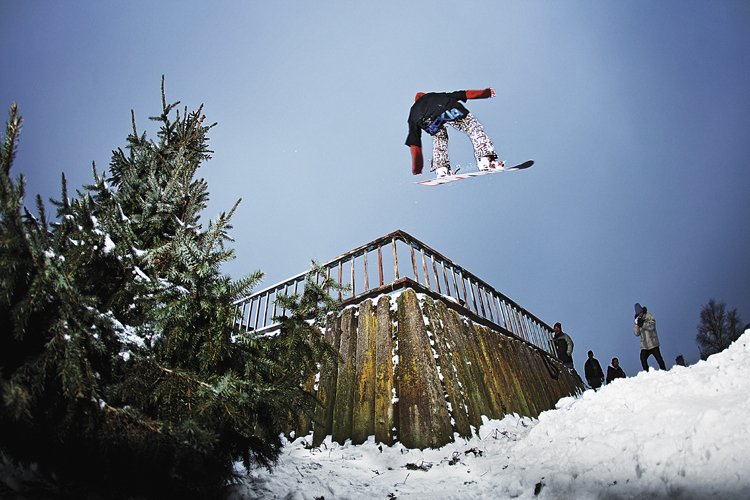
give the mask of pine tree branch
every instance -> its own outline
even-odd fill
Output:
[[[137,130],[136,124],[136,120],[134,110],[131,109],[131,122],[133,133],[133,141],[136,146],[139,142],[139,136]]]
[[[9,118],[6,125],[6,134],[0,154],[0,167],[5,175],[8,176],[16,155],[17,149],[17,145],[23,119],[18,114],[17,104],[13,103],[10,108],[9,114]]]
[[[212,390],[213,391],[215,390],[214,386],[200,380],[193,378],[182,372],[176,371],[172,369],[159,365],[157,365],[159,369],[168,374],[177,376],[184,379],[188,381],[202,386]]]
[[[120,408],[113,407],[107,403],[102,403],[102,408],[114,414],[118,417],[122,417],[124,415],[131,420],[153,432],[159,434],[163,434],[160,428],[141,418],[136,418],[132,415],[128,413],[124,410]]]

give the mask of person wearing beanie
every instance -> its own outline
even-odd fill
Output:
[[[572,354],[574,346],[572,339],[562,331],[561,322],[556,322],[553,328],[554,332],[553,340],[557,354],[558,359],[562,362],[564,366],[572,370],[574,369]]]
[[[588,353],[588,358],[585,364],[584,369],[585,377],[590,387],[596,390],[602,386],[604,381],[604,373],[598,360],[594,356],[593,351],[589,350]]]
[[[446,124],[468,135],[472,143],[477,162],[480,170],[490,170],[504,167],[504,162],[499,161],[492,142],[485,132],[480,122],[461,104],[470,99],[482,99],[491,98],[496,95],[493,88],[477,90],[465,90],[446,92],[417,93],[408,118],[409,131],[405,144],[410,147],[412,159],[412,175],[422,174],[423,162],[421,135],[423,130],[433,137],[433,145],[431,171],[436,171],[438,177],[443,177],[451,174],[448,152],[448,136]]]
[[[662,370],[666,370],[665,363],[660,352],[659,343],[656,328],[656,321],[653,315],[646,308],[637,302],[634,306],[635,311],[634,330],[634,335],[640,337],[640,358],[642,366],[645,371],[649,371],[649,366],[647,360],[653,354],[659,366]]]

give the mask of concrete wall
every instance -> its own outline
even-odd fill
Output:
[[[377,301],[365,300],[356,307],[348,307],[336,318],[330,319],[324,333],[341,355],[338,362],[322,365],[318,382],[307,386],[322,403],[316,408],[314,422],[301,421],[297,431],[307,433],[313,427],[313,445],[317,446],[329,435],[340,444],[350,438],[354,444],[364,443],[371,434],[379,442],[390,444],[397,440],[412,448],[438,447],[452,441],[454,431],[467,438],[481,425],[481,415],[498,419],[511,412],[536,418],[543,410],[551,409],[560,398],[582,391],[581,380],[545,353],[525,343],[463,317],[443,302],[407,289],[399,295],[378,297]]]

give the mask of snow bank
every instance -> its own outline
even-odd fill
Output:
[[[477,436],[468,441],[456,436],[456,442],[439,449],[422,451],[405,449],[399,444],[389,447],[377,445],[372,438],[362,446],[339,445],[327,439],[319,448],[309,448],[310,436],[286,443],[277,467],[270,473],[264,469],[249,471],[232,490],[230,498],[405,498],[528,498],[553,499],[708,498],[750,498],[750,475],[746,473],[750,455],[750,330],[725,351],[689,367],[675,367],[668,371],[642,372],[631,378],[618,380],[596,392],[589,390],[579,397],[559,400],[556,409],[542,413],[537,420],[512,415],[500,421],[485,421]]]

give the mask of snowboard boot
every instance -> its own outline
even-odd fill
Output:
[[[503,161],[499,160],[496,154],[492,153],[479,159],[478,164],[479,171],[495,170],[503,168],[505,164]]]
[[[436,166],[436,162],[432,159],[430,171],[435,172],[437,178],[445,177],[451,175],[452,171],[449,162],[443,162],[441,166]]]
[[[451,171],[450,167],[437,167],[436,172],[437,178],[440,178],[445,177],[451,175]]]

